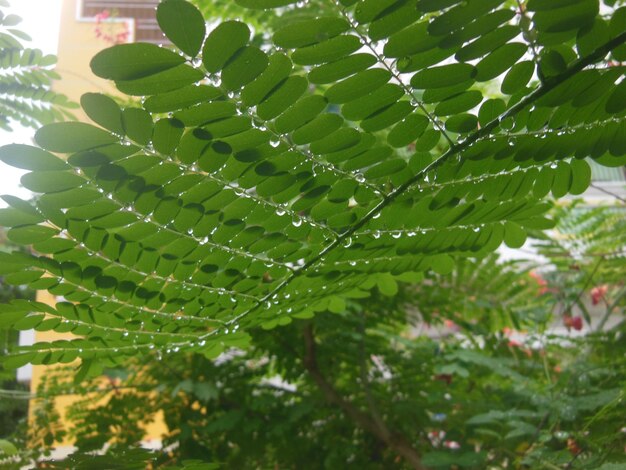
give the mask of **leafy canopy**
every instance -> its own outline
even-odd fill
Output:
[[[0,267],[7,280],[63,297],[55,306],[19,300],[2,306],[0,327],[72,332],[80,338],[33,345],[6,359],[8,365],[64,363],[83,358],[82,378],[133,355],[156,349],[171,353],[184,349],[215,357],[226,347],[246,345],[252,328],[270,329],[324,310],[344,311],[346,299],[365,297],[374,285],[393,296],[399,280],[410,280],[429,270],[444,274],[453,270],[453,257],[481,256],[504,243],[514,248],[524,243],[527,229],[551,228],[546,195],[582,194],[591,180],[587,156],[607,165],[622,165],[626,159],[626,109],[624,72],[626,7],[601,14],[598,0],[528,0],[520,12],[518,2],[498,0],[328,1],[322,17],[303,16],[275,31],[271,46],[251,43],[251,28],[239,21],[224,21],[209,32],[199,10],[183,0],[164,0],[157,10],[158,23],[179,51],[148,44],[123,44],[99,52],[90,63],[94,74],[113,81],[121,92],[141,100],[125,109],[105,95],[90,92],[81,98],[82,108],[95,124],[75,122],[47,124],[36,133],[37,147],[11,144],[0,149],[0,160],[30,171],[21,182],[38,195],[32,203],[5,196],[10,207],[0,211],[0,221],[12,241],[33,247],[33,255],[1,254]],[[238,0],[242,7],[300,9],[292,0]]]

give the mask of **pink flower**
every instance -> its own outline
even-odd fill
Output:
[[[458,331],[461,329],[460,328],[453,320],[445,319],[444,322],[443,321],[445,327],[453,331]]]
[[[599,304],[602,299],[603,301],[608,290],[608,286],[606,285],[600,285],[602,286],[597,286],[591,289],[591,294],[592,304],[595,305]]]
[[[108,19],[110,16],[110,12],[106,9],[101,12],[95,15],[95,19],[98,21],[100,21]]]
[[[547,282],[546,280],[542,278],[542,276],[537,273],[533,271],[531,271],[530,273],[529,271],[529,276],[533,278],[537,283],[539,287],[538,294],[538,295],[542,295],[551,291],[548,287]]]

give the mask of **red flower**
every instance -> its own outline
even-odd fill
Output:
[[[583,322],[581,317],[579,316],[572,317],[570,314],[565,314],[563,317],[563,322],[565,326],[569,329],[573,328],[574,329],[578,331],[582,330],[583,326]]]
[[[572,455],[578,455],[582,450],[575,440],[573,438],[569,438],[568,440],[567,438],[567,448]]]
[[[454,450],[456,450],[461,448],[461,446],[458,442],[449,440],[445,440],[443,446],[444,444],[444,447]]]

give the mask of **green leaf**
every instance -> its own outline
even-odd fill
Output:
[[[510,43],[502,46],[493,51],[476,65],[477,72],[475,77],[478,82],[494,79],[509,69],[527,52],[528,48],[527,44],[517,43]]]
[[[397,283],[394,278],[391,274],[386,273],[384,274],[380,274],[377,278],[377,286],[379,290],[383,295],[391,297],[396,295],[398,291],[398,287]]]
[[[3,439],[0,439],[0,449],[1,453],[0,455],[11,456],[15,455],[19,452],[16,446],[7,440]],[[6,365],[6,360],[5,363]]]
[[[341,18],[327,17],[320,17],[314,19],[296,22],[288,25],[280,29],[274,34],[273,39],[274,44],[283,48],[299,48],[318,43],[336,36],[348,30],[350,26],[346,20]]]
[[[470,64],[458,63],[433,67],[417,72],[411,79],[412,86],[418,89],[442,88],[451,86],[466,82],[472,79],[476,74],[476,68]]]
[[[526,240],[526,232],[517,224],[508,220],[504,225],[504,241],[506,245],[510,248],[519,248],[523,246]]]
[[[298,76],[291,76],[283,82],[265,99],[257,107],[257,112],[258,116],[265,120],[269,120],[278,116],[288,108],[294,104],[297,100],[306,90],[308,83],[304,77]]]
[[[209,35],[205,41],[202,54],[203,56],[203,63],[208,72],[213,73],[220,71],[226,63],[240,48],[246,46],[250,37],[250,30],[247,25],[238,21],[227,21],[217,26]]]
[[[13,228],[8,231],[7,235],[10,240],[16,243],[26,245],[47,240],[57,234],[57,230],[51,227],[47,227],[42,225],[29,225],[27,226]]]
[[[300,65],[316,65],[334,61],[342,58],[360,49],[361,43],[358,37],[353,35],[340,35],[319,43],[296,50],[291,57],[293,62]]]
[[[281,7],[289,5],[296,3],[297,0],[235,0],[235,3],[242,6],[246,8],[255,9],[268,9]]]
[[[4,357],[1,364],[8,369],[16,369],[25,365],[29,363],[34,357],[36,353],[31,351],[27,352],[9,355]],[[8,452],[3,448],[3,452]]]
[[[388,82],[391,77],[391,73],[383,69],[370,69],[358,73],[332,86],[324,93],[329,102],[342,104],[359,98],[379,88],[383,85]]]
[[[622,80],[611,92],[606,102],[605,109],[607,113],[611,114],[615,114],[620,113],[626,109],[626,80]]]
[[[557,2],[552,4],[543,3],[542,1],[529,2],[528,10],[536,12],[533,17],[533,23],[538,30],[550,33],[555,33],[580,29],[590,24],[592,24],[599,11],[599,2],[595,0],[581,0],[564,5]]]
[[[372,55],[364,53],[357,53],[330,63],[324,64],[314,68],[309,72],[308,77],[310,82],[316,84],[326,84],[331,83],[367,69],[371,66],[376,63],[376,58]]]
[[[414,141],[421,136],[426,129],[429,123],[428,118],[420,114],[414,113],[405,118],[394,127],[388,134],[387,139],[388,144],[396,148],[405,146]]]
[[[572,182],[569,190],[570,194],[576,195],[580,195],[584,193],[590,185],[592,176],[591,168],[585,160],[572,160],[570,164],[572,175]]]
[[[468,111],[478,105],[482,100],[482,92],[475,90],[466,91],[445,100],[438,104],[435,109],[435,114],[439,116],[447,116]]]
[[[474,115],[467,113],[462,114],[458,114],[450,117],[445,123],[446,129],[456,133],[467,133],[475,130],[478,124],[478,118]]]
[[[11,227],[22,225],[35,224],[43,222],[42,217],[36,213],[26,212],[11,207],[7,208],[0,208],[0,226]]]
[[[267,55],[258,48],[254,46],[248,46],[239,50],[236,54],[225,67],[221,74],[222,84],[228,90],[237,90],[251,82],[261,74],[267,67],[269,63]]]
[[[142,109],[138,108],[125,108],[122,112],[122,120],[125,133],[131,140],[141,145],[145,145],[149,143],[152,137],[153,129],[153,122],[149,113]]]
[[[292,69],[292,63],[285,55],[278,53],[270,56],[267,68],[252,82],[243,89],[241,95],[242,103],[247,106],[255,106],[268,96],[273,89],[280,83],[288,77]]]
[[[102,78],[116,80],[133,80],[146,77],[172,68],[183,63],[185,59],[174,52],[156,45],[144,43],[133,43],[113,46],[102,51],[95,55],[90,64],[93,73]]]
[[[504,113],[506,109],[506,103],[501,99],[491,99],[485,101],[480,108],[478,115],[479,121],[482,127],[484,126]]]
[[[57,123],[49,124],[39,129],[35,134],[35,141],[43,148],[52,152],[69,153],[77,152],[94,148],[117,142],[118,138],[108,132],[85,123],[77,122],[63,122]]]
[[[68,169],[67,165],[64,161],[53,155],[41,149],[27,145],[19,144],[9,144],[4,146],[0,147],[0,161],[17,168],[32,170],[51,171]]]
[[[182,136],[184,129],[183,123],[176,119],[165,118],[157,121],[154,127],[154,131],[152,140],[155,150],[165,155],[170,155],[178,145]]]
[[[307,144],[323,138],[340,128],[344,121],[341,117],[335,114],[323,114],[304,125],[294,132],[292,136],[293,142],[299,145]]]
[[[132,80],[120,80],[116,81],[116,87],[123,93],[134,96],[140,96],[155,95],[170,92],[198,82],[204,78],[204,74],[199,70],[186,64],[182,64],[163,71],[144,77]]]
[[[182,51],[189,56],[194,57],[198,54],[202,46],[206,32],[205,23],[203,16],[197,8],[190,3],[184,0],[164,0],[158,5],[156,14],[158,23],[161,29],[170,40]]]
[[[212,86],[206,85],[194,85],[196,84],[177,89],[167,93],[163,93],[150,97],[146,99],[143,106],[146,111],[154,113],[161,113],[173,111],[185,108],[206,101],[212,101],[222,96],[222,92],[218,89]]]
[[[309,122],[323,111],[327,107],[328,101],[323,97],[319,95],[313,95],[302,98],[275,120],[275,130],[281,134],[291,132],[296,129]]]
[[[73,173],[67,172],[45,172],[33,172],[25,174],[21,178],[21,183],[28,189],[34,192],[43,193],[52,193],[60,191],[64,191],[70,189],[75,188],[85,183],[85,180],[81,177]]]
[[[511,95],[516,93],[526,86],[532,77],[535,67],[533,61],[522,61],[512,66],[502,81],[501,90],[503,93]]]
[[[86,93],[81,96],[81,105],[88,117],[96,123],[108,130],[119,135],[124,135],[124,130],[122,126],[122,117],[121,110],[117,103],[111,98],[100,93]]]

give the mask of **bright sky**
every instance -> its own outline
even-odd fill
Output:
[[[41,49],[46,54],[55,54],[57,50],[61,7],[62,0],[10,0],[11,8],[4,9],[5,14],[14,13],[24,20],[16,27],[32,36],[32,42],[24,43],[26,47]],[[25,198],[30,197],[30,192],[21,187],[19,180],[24,171],[9,167],[0,161],[0,194],[10,194]],[[10,133],[0,129],[0,146],[12,143],[30,143],[35,130],[22,128],[13,124],[14,132]],[[4,201],[0,200],[0,207],[6,207]]]

